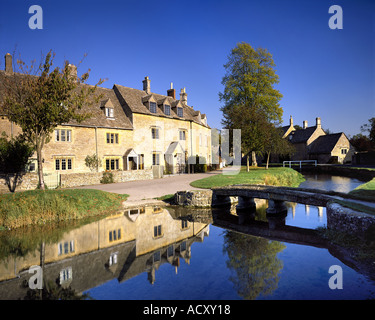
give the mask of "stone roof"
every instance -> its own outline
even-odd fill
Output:
[[[201,117],[200,112],[187,105],[185,105],[179,100],[171,98],[173,97],[158,94],[154,93],[147,94],[145,91],[127,87],[115,84],[113,88],[117,94],[122,104],[126,107],[133,113],[145,114],[150,115],[192,121],[202,125],[208,127],[205,123],[201,121]],[[151,99],[153,97],[155,101],[157,101],[158,106],[157,109],[156,114],[151,112],[144,103]],[[171,105],[170,116],[164,114],[163,110],[160,107],[162,103]],[[183,117],[178,117],[176,107],[183,107]]]
[[[126,115],[116,95],[112,89],[97,87],[94,95],[102,95],[102,96],[98,103],[95,103],[91,105],[84,105],[81,112],[89,112],[92,116],[80,123],[73,121],[66,124],[69,125],[78,125],[85,126],[102,127],[116,129],[133,129],[132,125],[129,119]],[[114,112],[114,117],[112,118],[107,117],[104,108],[106,107],[113,108]]]
[[[301,143],[308,142],[306,141],[310,138],[317,128],[316,126],[311,126],[313,127],[308,127],[305,129],[299,129],[291,132],[288,137],[289,141],[294,144],[295,143]]]
[[[133,129],[132,125],[129,119],[126,115],[116,95],[112,89],[97,87],[94,95],[103,95],[98,103],[90,104],[91,103],[84,104],[82,108],[78,113],[89,113],[93,116],[78,124],[75,120],[65,124],[66,125],[74,125],[87,126],[100,127],[124,129]],[[3,94],[1,94],[5,88],[4,84],[5,82],[5,77],[10,76],[5,74],[6,71],[0,70],[0,115],[5,115],[3,107]],[[114,111],[114,117],[110,119],[106,117],[104,107],[111,107]],[[84,86],[91,86],[87,84],[81,84],[75,89],[78,91]],[[15,72],[12,76],[25,76]]]
[[[309,153],[318,154],[327,153],[331,153],[340,138],[344,133],[340,132],[341,133],[329,134],[321,136],[320,136],[310,144]]]

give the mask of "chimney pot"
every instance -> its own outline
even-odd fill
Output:
[[[185,105],[187,104],[187,94],[185,88],[183,88],[182,90],[181,88],[180,94],[180,98],[181,102]]]
[[[151,93],[150,84],[151,81],[147,75],[143,81],[143,90],[148,94],[150,94]]]
[[[13,73],[12,56],[10,53],[7,53],[5,56],[5,70],[6,74],[11,74]]]
[[[291,115],[290,118],[290,126],[293,126],[293,119]]]
[[[77,68],[76,66],[72,64],[68,64],[69,74],[69,76],[76,80],[78,80],[77,77]]]
[[[316,126],[319,128],[321,128],[321,121],[320,117],[317,117],[316,120]]]
[[[170,87],[169,91],[168,89],[167,92],[167,96],[169,96],[173,98],[175,101],[176,97],[176,92],[174,88],[173,90],[173,82],[171,82]]]

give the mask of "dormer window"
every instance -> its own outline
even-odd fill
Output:
[[[181,107],[177,107],[177,116],[179,117],[183,117],[183,108]]]
[[[150,102],[150,112],[152,113],[156,113],[157,111],[156,107],[156,103],[154,102]]]
[[[165,115],[166,115],[170,116],[171,106],[169,105],[164,105],[164,111]]]
[[[113,118],[114,116],[114,110],[113,108],[105,107],[105,114],[107,118]]]

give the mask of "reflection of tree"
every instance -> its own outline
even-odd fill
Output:
[[[24,298],[26,300],[86,300],[92,298],[87,294],[81,294],[83,295],[78,294],[70,287],[65,288],[58,284],[51,281],[46,281],[43,278],[43,285],[44,283],[43,289],[28,289]]]
[[[227,266],[234,272],[230,279],[233,283],[239,295],[245,299],[256,299],[260,294],[265,295],[271,294],[277,287],[279,279],[278,275],[283,266],[281,261],[276,257],[277,253],[284,249],[285,245],[277,241],[270,241],[266,239],[227,231],[224,237],[224,241],[223,250],[228,256]]]

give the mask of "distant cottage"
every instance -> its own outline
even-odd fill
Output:
[[[331,134],[326,134],[321,125],[321,119],[317,116],[315,126],[308,127],[307,121],[303,121],[303,125],[302,129],[296,129],[293,124],[293,119],[291,115],[289,126],[285,126],[281,128],[283,132],[283,138],[287,139],[292,143],[296,150],[291,160],[316,160],[320,163],[347,163],[352,161],[352,157],[354,153],[354,148],[350,143],[348,138],[343,132]]]

